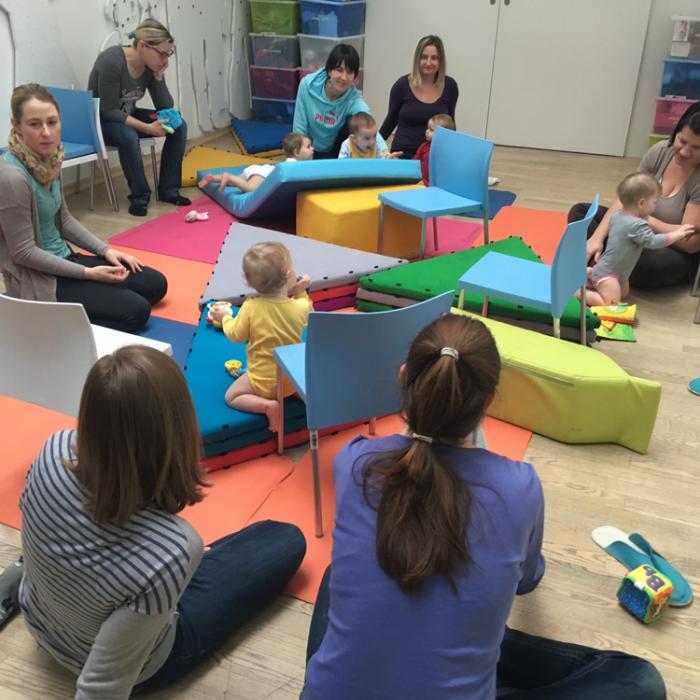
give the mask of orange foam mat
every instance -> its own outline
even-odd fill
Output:
[[[115,247],[136,257],[144,264],[160,271],[165,275],[168,281],[168,291],[165,298],[159,303],[153,307],[152,315],[167,319],[197,325],[200,319],[200,310],[198,306],[198,302],[208,282],[213,270],[213,264],[193,261],[161,254],[125,247],[117,246]]]
[[[552,263],[557,246],[567,224],[567,216],[565,212],[558,212],[512,206],[507,206],[500,209],[489,226],[489,236],[492,241],[500,240],[513,236],[521,236],[530,247],[548,264]]]
[[[0,442],[0,463],[3,467],[0,471],[0,522],[15,528],[20,528],[21,518],[18,502],[24,487],[26,473],[49,435],[60,430],[76,427],[76,419],[56,411],[5,396],[0,396],[0,423],[3,427],[3,438]]]

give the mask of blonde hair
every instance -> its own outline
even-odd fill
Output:
[[[358,112],[351,116],[348,121],[348,126],[350,134],[356,134],[361,129],[369,129],[376,126],[376,121],[372,115],[366,112]]]
[[[433,126],[441,126],[448,129],[452,130],[456,130],[456,125],[454,119],[448,114],[438,114],[430,118],[429,122],[433,122]]]
[[[626,176],[619,184],[617,190],[617,196],[624,207],[632,207],[638,204],[640,200],[659,195],[661,191],[659,183],[655,178],[648,174],[640,172],[634,172]]]
[[[243,260],[243,271],[247,283],[260,294],[269,294],[280,290],[287,284],[289,273],[293,266],[291,255],[289,251],[283,244],[276,242],[265,242],[253,245],[245,254]]]
[[[435,35],[427,35],[419,40],[415,50],[412,71],[409,77],[409,82],[411,86],[416,87],[421,85],[422,81],[420,70],[420,59],[426,47],[430,46],[434,46],[438,54],[439,66],[438,70],[435,76],[434,83],[439,86],[444,85],[446,73],[446,57],[443,43],[439,36]]]
[[[174,43],[174,38],[165,26],[153,18],[147,18],[139,24],[137,28],[128,35],[132,42],[133,49],[137,47],[139,41],[142,41],[149,46],[157,46],[165,42]]]

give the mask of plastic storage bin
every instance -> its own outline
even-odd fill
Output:
[[[283,123],[291,123],[293,120],[295,100],[289,100],[260,98],[254,97],[252,100],[256,120]]]
[[[250,0],[250,6],[253,31],[257,33],[268,32],[285,35],[296,35],[300,29],[300,13],[299,2],[291,0]]]
[[[328,37],[339,37],[354,36],[364,34],[366,0],[356,0],[349,2],[334,2],[327,0],[300,0],[302,33],[309,35],[316,35]]]
[[[670,98],[656,98],[656,110],[654,122],[654,133],[661,135],[668,135],[674,130],[678,121],[683,115],[690,105],[694,104],[693,100],[678,99]]]
[[[279,68],[295,68],[300,65],[299,40],[297,36],[280,36],[268,34],[262,34],[250,33],[254,65]]]
[[[364,69],[360,68],[354,82],[356,87],[362,91],[363,85]],[[307,75],[316,71],[318,69],[306,68],[298,68],[299,80],[303,79]]]
[[[661,96],[666,97],[678,97],[695,101],[700,100],[700,60],[666,58],[664,62]]]
[[[271,98],[287,100],[294,100],[297,92],[300,77],[297,69],[289,68],[278,68],[258,66],[250,66],[251,75],[252,96],[262,98]]]
[[[700,17],[672,16],[674,24],[670,54],[672,57],[691,58],[700,58]]]
[[[317,69],[325,66],[328,55],[334,46],[340,43],[350,44],[356,49],[359,55],[361,65],[363,64],[364,44],[364,35],[356,36],[346,36],[341,39],[337,38],[330,38],[300,34],[299,38],[301,57],[301,67],[306,68]]]

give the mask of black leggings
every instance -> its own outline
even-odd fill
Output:
[[[127,332],[138,332],[145,326],[150,316],[151,306],[163,298],[167,291],[167,280],[163,274],[151,268],[144,267],[140,273],[130,273],[124,281],[116,283],[108,283],[64,277],[57,277],[56,299],[60,302],[82,303],[91,322],[95,324]],[[87,267],[94,267],[111,264],[104,257],[74,253],[67,259]]]
[[[691,282],[694,277],[700,257],[700,253],[691,254],[669,247],[658,249],[644,249],[630,277],[630,285],[639,289],[656,289],[674,286]],[[589,207],[589,203],[577,203],[568,212],[568,222],[577,221],[583,219]],[[601,205],[589,226],[587,237],[591,237],[607,212],[607,208]]]

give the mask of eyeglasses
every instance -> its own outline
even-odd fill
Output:
[[[173,56],[175,52],[174,48],[166,52],[167,51],[162,51],[158,49],[153,46],[146,44],[146,46],[154,51],[158,54],[163,58],[169,58]]]

